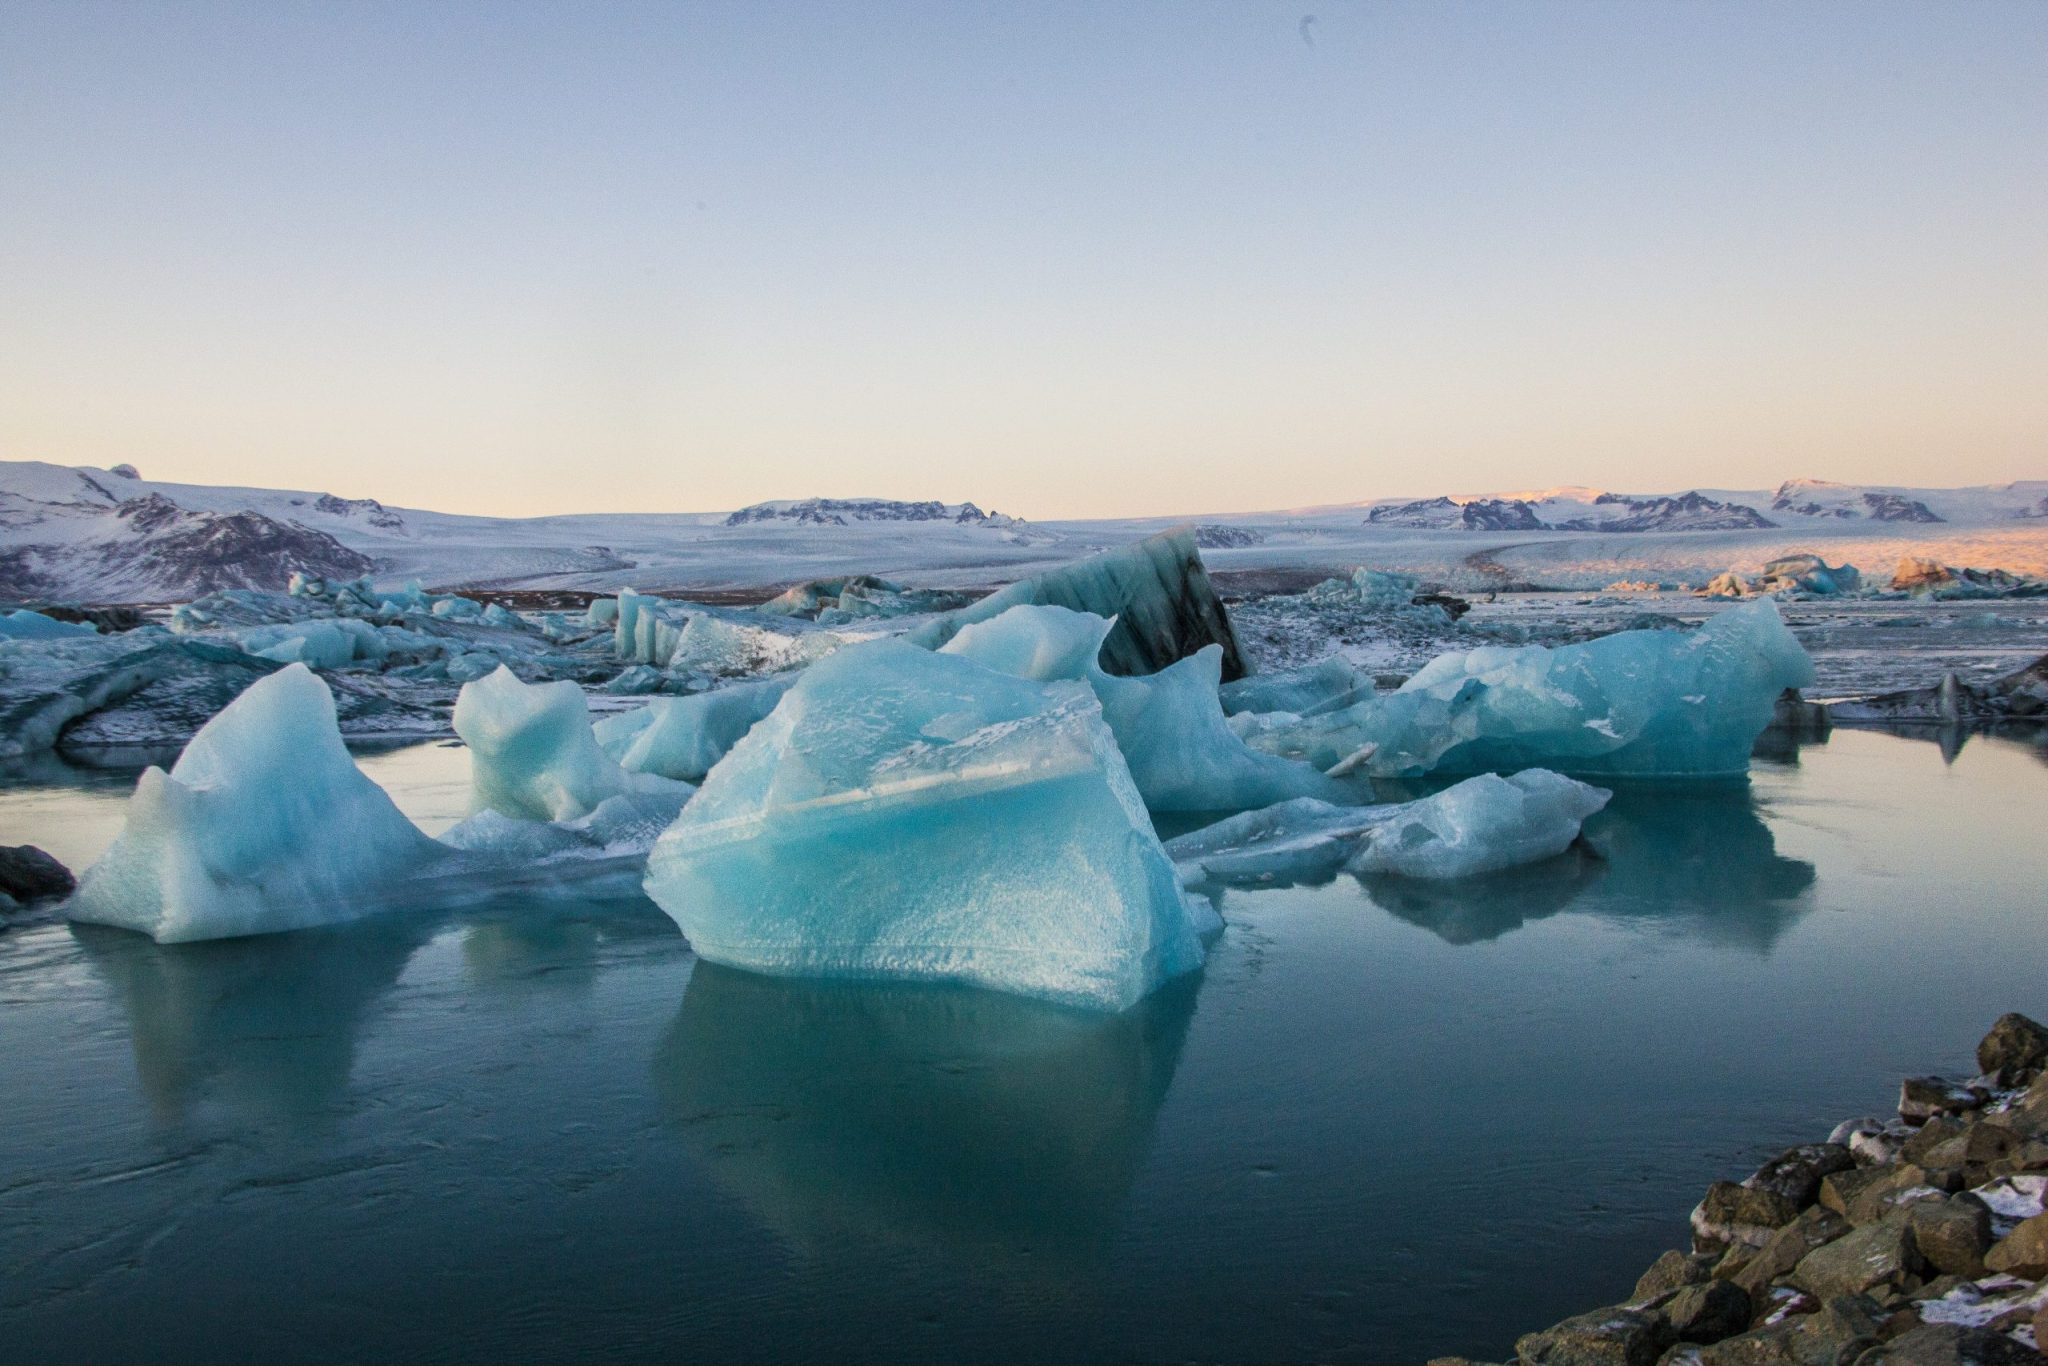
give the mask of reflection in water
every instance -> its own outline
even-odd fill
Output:
[[[160,1120],[175,1123],[205,1101],[220,1101],[240,1110],[276,1116],[302,1116],[331,1108],[344,1094],[354,1059],[357,1034],[375,1002],[392,986],[415,951],[432,937],[436,923],[429,917],[392,915],[337,928],[166,946],[122,930],[81,924],[71,927],[89,962],[109,983],[128,1014],[141,1091]]]
[[[680,946],[680,935],[672,919],[642,895],[589,899],[552,904],[539,914],[531,902],[519,902],[467,917],[460,950],[466,975],[472,983],[504,992],[538,990],[584,994],[593,988],[602,969],[621,952],[630,952],[653,940]]]
[[[1810,863],[1781,856],[1747,785],[1714,784],[1697,787],[1623,786],[1606,809],[1588,821],[1583,839],[1592,851],[1576,848],[1553,860],[1486,878],[1434,883],[1375,878],[1366,885],[1371,899],[1394,915],[1458,945],[1484,941],[1565,909],[1612,918],[1640,919],[1707,940],[1768,953],[1784,931],[1810,907],[1815,871]]]
[[[1000,993],[949,986],[806,981],[758,976],[700,962],[655,1059],[655,1085],[671,1121],[713,1174],[791,1244],[815,1257],[840,1242],[862,1250],[880,1240],[1001,1265],[1011,1275],[1067,1275],[1100,1261],[1146,1150],[1192,1015],[1197,984],[1183,978],[1117,1016],[1079,1012]]]

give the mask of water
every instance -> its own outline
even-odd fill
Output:
[[[1412,1363],[1442,1351],[1501,1359],[1517,1333],[1621,1296],[1658,1251],[1684,1241],[1686,1212],[1708,1182],[1893,1100],[1902,1073],[1970,1070],[1973,1042],[2004,1009],[2048,1016],[2044,753],[2021,741],[1974,739],[1952,758],[1934,743],[1841,732],[1760,766],[1746,789],[1623,792],[1601,821],[1609,862],[1569,859],[1471,887],[1329,885],[1229,895],[1229,928],[1201,979],[1108,1020],[972,991],[815,985],[758,979],[699,963],[650,904],[517,905],[240,942],[162,948],[124,933],[37,923],[0,935],[0,1359],[10,1362],[761,1360]],[[0,830],[80,861],[112,836],[126,779],[48,772],[0,795]],[[423,745],[365,760],[424,824],[459,815],[462,752]]]

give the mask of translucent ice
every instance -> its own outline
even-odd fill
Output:
[[[1092,692],[1080,682],[1030,682],[891,639],[849,647],[813,665],[716,768],[652,853],[645,887],[707,960],[775,974],[958,981],[1095,1008],[1121,1009],[1204,958],[1197,929]]]
[[[1580,832],[1583,822],[1606,805],[1609,793],[1544,770],[1529,770],[1506,777],[1479,774],[1433,796],[1401,804],[1346,808],[1311,799],[1299,799],[1245,813],[1171,841],[1165,848],[1196,879],[1227,883],[1317,879],[1341,869],[1362,874],[1379,873],[1425,879],[1447,879],[1488,873],[1554,856],[1567,848]]]
[[[66,912],[71,918],[138,930],[162,942],[220,938],[295,929],[352,919],[400,904],[402,884],[448,854],[416,828],[353,762],[340,737],[333,698],[326,685],[300,664],[256,682],[196,734],[168,774],[154,766],[144,772],[129,805],[125,828],[101,859],[88,868]]]
[[[62,622],[34,611],[25,609],[0,613],[0,639],[24,640],[39,639],[89,637],[98,633],[90,624]]]
[[[454,709],[454,727],[472,752],[472,807],[523,820],[568,821],[587,816],[606,800],[630,792],[657,793],[671,786],[659,777],[626,773],[597,745],[583,692],[571,681],[526,685],[502,666],[492,674],[464,685]]]
[[[1308,715],[1359,700],[1360,694],[1370,694],[1374,688],[1374,678],[1343,658],[1335,655],[1313,664],[1282,672],[1262,673],[1220,686],[1221,702],[1226,714],[1283,712]]]
[[[1772,719],[1774,704],[1784,689],[1811,683],[1812,663],[1780,619],[1774,601],[1765,599],[1721,612],[1695,633],[1636,629],[1565,647],[1489,647],[1435,659],[1395,692],[1316,717],[1265,716],[1248,737],[1254,746],[1326,767],[1349,759],[1376,775],[1501,772],[1536,766],[1587,775],[1724,776],[1746,773],[1751,745]]]
[[[698,783],[754,725],[769,714],[796,678],[791,675],[680,698],[659,698],[638,709],[609,716],[595,724],[595,734],[600,747],[627,771]]]
[[[1157,811],[1227,810],[1263,806],[1297,796],[1337,796],[1335,785],[1308,766],[1251,749],[1230,729],[1217,696],[1222,648],[1212,644],[1156,673],[1126,678],[1107,674],[1094,662],[1114,624],[1100,617],[1055,606],[1018,605],[989,620],[964,627],[942,649],[1016,676],[1040,680],[1070,678],[1087,682],[1096,695],[1147,808]]]

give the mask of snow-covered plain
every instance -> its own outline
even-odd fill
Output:
[[[0,461],[0,598],[170,602],[218,586],[281,587],[285,560],[336,578],[372,572],[381,586],[418,578],[431,587],[692,590],[760,589],[839,574],[872,573],[917,586],[986,587],[1045,570],[1179,524],[1194,524],[1211,570],[1227,575],[1338,571],[1362,564],[1408,571],[1461,592],[1534,585],[1583,591],[1621,580],[1668,581],[1691,588],[1730,568],[1752,573],[1768,560],[1809,550],[1884,576],[1906,555],[2033,576],[2048,574],[2048,479],[1946,491],[1793,481],[1769,490],[1694,490],[1678,496],[1615,495],[1582,488],[1382,500],[1250,513],[1174,514],[1119,520],[1029,522],[963,505],[865,500],[781,502],[733,512],[644,512],[509,519],[388,506],[369,497],[159,482],[96,468]],[[1462,530],[1464,520],[1496,524],[1492,529]]]

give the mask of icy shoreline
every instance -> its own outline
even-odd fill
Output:
[[[1844,1121],[1825,1140],[1788,1149],[1739,1182],[1717,1181],[1691,1214],[1692,1247],[1660,1255],[1625,1300],[1520,1336],[1510,1362],[1522,1366],[1768,1366],[1813,1363],[2014,1366],[2043,1361],[2036,1344],[2048,1338],[2048,1096],[2048,1029],[2022,1015],[2007,1014],[1977,1046],[1978,1077],[1960,1082],[1931,1076],[1904,1079],[1896,1115]],[[1467,1357],[1436,1357],[1429,1366],[1480,1366]]]

